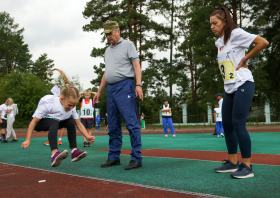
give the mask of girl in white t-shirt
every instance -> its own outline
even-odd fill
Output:
[[[68,156],[68,150],[58,151],[57,140],[57,133],[58,129],[65,128],[67,129],[68,138],[71,151],[72,155],[72,162],[78,161],[87,156],[87,151],[80,151],[77,149],[76,136],[76,129],[75,124],[80,131],[88,140],[92,144],[95,140],[95,136],[89,136],[85,128],[81,122],[80,123],[79,117],[76,111],[76,106],[79,101],[80,97],[79,90],[75,87],[69,85],[69,81],[66,76],[60,69],[54,69],[49,72],[51,72],[55,70],[59,71],[62,76],[66,86],[61,90],[56,86],[52,89],[53,95],[47,95],[42,98],[41,99],[35,112],[32,117],[33,118],[29,125],[26,141],[22,143],[22,148],[27,148],[30,144],[32,133],[34,130],[39,131],[49,131],[48,136],[52,154],[52,161],[51,166],[56,167],[60,165],[62,161]]]
[[[225,94],[223,99],[222,112],[222,119],[225,135],[226,142],[228,150],[229,158],[222,166],[215,169],[216,172],[234,172],[230,175],[235,178],[246,178],[254,176],[250,162],[251,154],[251,142],[250,137],[246,128],[246,119],[250,108],[254,93],[255,86],[253,76],[247,65],[247,61],[263,49],[269,44],[264,38],[247,32],[240,28],[236,28],[228,10],[224,6],[213,12],[210,17],[211,29],[215,35],[219,35],[219,39],[215,43],[218,50],[218,62],[220,71],[224,82]],[[239,145],[242,157],[242,162],[239,166],[237,159],[237,153],[238,143]],[[245,56],[245,51],[252,43],[257,45]]]

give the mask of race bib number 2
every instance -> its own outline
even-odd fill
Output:
[[[235,76],[234,73],[234,67],[232,62],[230,61],[227,61],[219,63],[219,68],[222,75],[224,81],[233,80]]]
[[[86,117],[93,116],[93,109],[91,108],[82,108],[81,111],[81,115],[79,116],[83,117]]]

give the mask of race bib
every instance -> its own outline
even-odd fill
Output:
[[[80,116],[83,117],[93,117],[93,109],[91,108],[82,108],[80,112],[81,113]]]
[[[235,78],[234,67],[232,62],[230,61],[227,61],[219,63],[219,68],[222,75],[224,81],[233,80]]]

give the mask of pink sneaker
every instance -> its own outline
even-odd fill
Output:
[[[87,156],[87,152],[85,151],[79,151],[77,148],[72,154],[72,162],[75,162],[80,160]]]
[[[62,150],[64,151],[59,152],[61,151],[58,151],[54,154],[52,158],[52,162],[51,166],[54,167],[56,167],[60,165],[62,161],[63,160],[67,158],[68,156],[68,151],[66,150]]]

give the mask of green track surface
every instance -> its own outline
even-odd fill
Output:
[[[101,168],[100,164],[107,160],[107,151],[95,151],[98,149],[104,149],[108,148],[108,136],[96,136],[96,141],[91,148],[82,148],[82,137],[77,137],[78,147],[82,150],[87,150],[89,155],[81,161],[72,164],[70,155],[58,168],[51,168],[50,147],[42,145],[48,138],[32,138],[31,146],[27,149],[21,149],[20,145],[24,140],[21,138],[18,143],[0,144],[1,155],[0,162],[32,167],[66,173],[90,177],[109,179],[146,185],[215,195],[229,197],[280,197],[280,181],[279,177],[280,173],[280,166],[260,165],[254,165],[253,168],[255,176],[254,178],[240,180],[231,178],[229,174],[218,174],[213,171],[214,168],[222,164],[218,162],[203,161],[195,160],[148,157],[143,157],[143,168],[129,171],[124,170],[124,166],[130,161],[130,156],[122,155],[121,158],[122,165],[108,168]],[[160,134],[142,135],[143,150],[156,148],[165,149],[194,150],[221,151],[226,151],[225,142],[223,138],[217,138],[208,133],[200,133],[198,134],[177,134],[177,138],[164,138],[164,135]],[[250,133],[252,141],[252,153],[280,154],[279,144],[280,136],[279,132],[267,133]],[[129,135],[123,135],[123,149],[130,149]],[[64,136],[63,143],[58,149],[68,149],[69,144]]]

